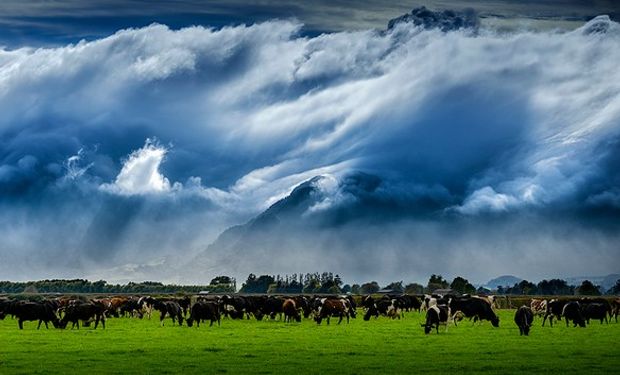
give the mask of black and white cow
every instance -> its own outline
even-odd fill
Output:
[[[448,322],[450,315],[450,307],[447,305],[439,305],[435,304],[428,307],[426,314],[426,322],[420,326],[424,327],[425,334],[429,334],[434,327],[439,334],[439,325],[445,325],[445,329],[447,333],[448,327]]]

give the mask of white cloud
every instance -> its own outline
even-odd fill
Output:
[[[101,188],[108,191],[118,193],[124,195],[149,194],[165,193],[171,191],[171,186],[169,181],[166,177],[162,175],[159,169],[168,150],[150,139],[147,139],[143,147],[132,152],[124,162],[120,172],[112,184],[103,184]]]

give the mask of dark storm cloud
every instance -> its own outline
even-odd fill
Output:
[[[446,33],[401,25],[388,32],[366,30],[301,37],[301,23],[280,21],[218,29],[192,27],[176,30],[160,25],[120,31],[108,37],[54,48],[0,50],[0,233],[3,237],[3,275],[83,274],[109,268],[112,275],[135,271],[137,263],[184,264],[229,225],[245,222],[287,194],[298,184],[317,175],[329,176],[323,188],[326,198],[311,209],[325,212],[354,202],[359,192],[343,191],[339,182],[356,170],[378,176],[382,183],[372,192],[375,201],[406,214],[410,226],[385,222],[392,232],[412,230],[423,244],[437,243],[436,252],[454,255],[458,246],[449,240],[464,241],[479,259],[501,248],[504,260],[519,256],[516,249],[528,240],[508,223],[519,222],[523,233],[535,227],[536,248],[553,255],[567,247],[573,256],[590,239],[592,255],[587,270],[614,269],[618,265],[604,260],[613,258],[618,212],[618,120],[620,116],[619,25],[603,17],[595,21],[606,25],[602,33],[591,33],[587,27],[569,32],[526,32],[503,34],[483,29],[477,36],[466,30]],[[411,240],[407,236],[393,236],[363,250],[394,247],[393,260],[401,257]],[[506,219],[493,236],[485,236],[485,223]],[[325,234],[339,249],[333,256],[347,258],[346,245]],[[561,242],[556,237],[563,232],[584,233]],[[270,263],[251,257],[246,261],[260,269]],[[520,214],[531,214],[536,225],[518,220]],[[553,222],[559,217],[570,217],[565,226]],[[518,245],[502,246],[506,238]],[[310,253],[304,261],[317,261]]]
[[[184,0],[180,1],[144,0],[95,0],[91,1],[71,0],[50,1],[34,0],[30,1],[8,0],[0,3],[0,24],[3,28],[0,43],[13,47],[25,44],[34,45],[58,45],[77,42],[81,39],[91,40],[108,35],[119,29],[146,26],[152,23],[163,23],[174,29],[194,25],[217,27],[262,22],[273,19],[299,19],[305,26],[303,32],[310,36],[327,32],[373,28],[384,29],[390,19],[411,11],[412,7],[423,6],[437,10],[475,7],[483,17],[483,21],[498,28],[532,27],[539,28],[576,28],[578,24],[599,14],[607,14],[616,18],[620,13],[614,0],[601,1],[557,0],[541,2],[527,2],[511,0],[483,0],[475,3],[457,0],[385,1],[377,0],[360,2],[343,0],[296,1],[292,0],[250,1],[244,0],[210,1]]]

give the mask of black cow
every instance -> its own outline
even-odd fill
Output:
[[[578,325],[581,327],[586,327],[585,319],[584,319],[582,314],[581,309],[579,302],[575,301],[570,301],[564,305],[562,312],[562,316],[566,319],[566,326],[568,327],[570,319],[573,323],[574,328]]]
[[[514,320],[520,331],[520,335],[528,336],[531,327],[533,322],[534,316],[533,312],[530,307],[522,306],[516,311],[515,315]]]
[[[451,298],[449,304],[451,311],[455,313],[459,311],[462,312],[465,317],[472,318],[475,320],[489,320],[494,327],[499,327],[499,318],[492,309],[490,304],[488,301],[475,297],[468,297],[464,298]]]
[[[275,296],[269,296],[264,302],[262,311],[264,315],[268,315],[273,321],[277,316],[281,317],[283,313],[283,304],[285,299],[283,297]]]
[[[140,303],[140,299],[132,297],[123,303],[120,307],[120,312],[124,317],[127,313],[128,316],[136,316],[141,319],[142,319],[144,315],[143,311],[144,304]]]
[[[312,312],[312,307],[308,299],[304,296],[296,296],[292,298],[295,300],[295,301],[297,308],[302,310],[304,318],[308,318]]]
[[[217,320],[218,326],[220,325],[221,317],[220,309],[218,304],[214,302],[199,301],[193,304],[190,311],[190,317],[186,320],[188,327],[192,327],[195,321],[198,328],[201,321],[210,321],[210,326],[212,326]]]
[[[88,326],[91,320],[95,320],[94,330],[98,327],[100,321],[105,330],[105,306],[102,304],[94,302],[81,302],[79,303],[71,304],[65,308],[65,314],[60,322],[60,328],[64,329],[70,321],[72,324],[72,329],[76,327],[79,329],[79,321],[82,320],[84,326]]]
[[[59,321],[54,311],[54,307],[47,301],[41,302],[32,302],[20,301],[11,305],[10,310],[11,314],[18,319],[18,323],[19,329],[23,329],[23,321],[34,321],[39,320],[37,329],[40,329],[41,323],[45,323],[46,328],[48,328],[48,322],[51,322],[55,328],[59,328]]]
[[[235,296],[225,295],[221,297],[221,299],[224,308],[223,313],[233,319],[243,319],[246,313],[247,303],[246,299],[241,296]]]
[[[320,301],[320,305],[317,310],[314,320],[320,325],[323,319],[327,319],[327,324],[330,325],[330,316],[339,317],[338,325],[342,322],[343,318],[346,317],[348,324],[349,322],[350,314],[348,305],[350,306],[346,299],[324,298],[316,300]]]
[[[160,312],[160,320],[162,327],[164,324],[164,320],[167,314],[172,320],[174,325],[176,321],[174,320],[178,320],[179,326],[181,326],[183,322],[182,308],[180,306],[178,302],[174,301],[164,301],[156,300],[153,307]]]
[[[549,316],[549,321],[551,328],[553,325],[553,321],[554,317],[559,321],[561,321],[562,313],[564,306],[570,301],[566,300],[561,300],[553,299],[547,303],[546,310],[545,314],[543,318],[542,326],[544,326],[547,319]]]
[[[366,310],[365,314],[363,318],[367,322],[373,315],[376,319],[380,315],[389,316],[393,318],[400,317],[399,312],[400,311],[398,302],[396,299],[384,298],[375,301],[372,296],[365,296],[362,301],[362,305]]]
[[[439,334],[439,326],[444,323],[447,332],[448,328],[448,319],[450,315],[450,307],[447,305],[441,304],[431,306],[427,309],[426,316],[426,322],[420,326],[424,327],[425,334],[429,334],[434,327]]]
[[[608,324],[608,320],[607,316],[609,311],[607,305],[600,303],[590,303],[582,307],[583,317],[589,325],[591,319],[596,319],[600,320],[601,324],[602,324],[604,320]]]

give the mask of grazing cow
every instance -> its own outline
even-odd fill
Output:
[[[607,319],[608,312],[608,308],[605,304],[599,303],[589,303],[583,307],[583,317],[589,325],[591,319],[596,319],[600,320],[601,325],[604,321],[608,324],[608,317]]]
[[[143,296],[138,299],[138,305],[142,306],[141,307],[141,310],[145,312],[149,320],[150,319],[151,319],[153,307],[156,301],[153,297],[149,296]]]
[[[544,316],[547,310],[547,300],[543,299],[532,299],[530,303],[530,310],[531,308],[533,314],[542,317]]]
[[[274,320],[278,315],[281,320],[283,312],[283,305],[285,298],[278,296],[269,296],[264,302],[262,311],[264,315],[268,315],[271,320]]]
[[[233,319],[243,319],[246,312],[247,302],[245,298],[241,296],[235,296],[225,295],[221,297],[223,305],[224,310],[223,311],[224,315],[231,317]]]
[[[248,316],[252,315],[259,321],[263,320],[264,315],[264,311],[265,303],[268,298],[267,296],[245,296],[246,306],[245,311]]]
[[[553,321],[554,317],[559,321],[561,321],[562,313],[564,306],[570,301],[566,300],[561,300],[553,299],[547,303],[547,308],[545,314],[543,318],[542,326],[544,326],[547,319],[549,316],[549,322],[551,327],[553,327]]]
[[[127,300],[120,308],[120,314],[135,317],[142,319],[144,315],[144,307],[140,303],[140,299],[133,297]]]
[[[297,306],[295,301],[296,300],[288,298],[290,299],[285,299],[283,303],[282,310],[285,318],[285,322],[292,322],[293,318],[296,322],[301,322],[301,317],[297,308]]]
[[[182,310],[178,302],[174,301],[164,301],[156,300],[154,304],[154,308],[160,312],[160,320],[162,327],[164,324],[164,320],[167,314],[172,320],[174,325],[177,319],[180,327],[182,325],[183,319]]]
[[[45,323],[46,328],[49,328],[47,323],[51,322],[55,328],[59,328],[59,322],[58,318],[54,312],[54,307],[48,301],[40,302],[33,302],[19,301],[11,305],[10,312],[11,314],[18,319],[18,323],[19,329],[23,329],[23,321],[33,321],[38,320],[38,324],[37,329],[40,329],[41,323]]]
[[[448,321],[450,314],[450,307],[447,305],[439,305],[435,304],[428,307],[426,314],[426,322],[420,326],[424,327],[425,334],[428,334],[432,331],[433,327],[435,328],[437,333],[439,333],[439,326],[443,324],[447,333],[448,328]]]
[[[105,314],[106,308],[104,304],[95,302],[79,302],[81,303],[71,304],[65,308],[65,314],[60,322],[59,328],[65,329],[68,323],[72,322],[72,329],[76,327],[79,329],[79,321],[82,320],[84,326],[88,326],[90,322],[94,319],[95,322],[94,329],[98,327],[100,321],[105,330]]]
[[[579,300],[581,307],[583,313],[587,306],[591,304],[598,304],[603,305],[606,315],[609,315],[610,320],[613,315],[613,307],[609,300],[604,298],[598,297],[584,297]]]
[[[517,309],[515,315],[514,320],[518,327],[519,327],[520,335],[528,336],[529,334],[530,328],[532,325],[534,317],[534,314],[531,308],[524,305]]]
[[[400,318],[400,311],[397,300],[393,299],[383,298],[377,301],[376,302],[372,296],[368,295],[362,299],[362,306],[367,309],[365,314],[363,318],[366,321],[370,320],[370,317],[375,316],[376,319],[381,315],[388,316],[393,319]]]
[[[304,296],[296,296],[294,297],[293,298],[298,308],[302,310],[304,319],[305,318],[309,318],[309,317],[312,312],[312,307],[308,299]],[[352,303],[354,304],[354,300]]]
[[[575,301],[570,301],[564,305],[562,312],[562,316],[564,317],[566,322],[566,326],[568,327],[570,319],[573,323],[574,328],[578,325],[581,327],[586,327],[585,320],[581,312],[581,308],[579,302]]]
[[[451,311],[459,311],[463,313],[465,317],[474,318],[474,321],[479,320],[489,320],[494,327],[499,327],[499,318],[492,309],[490,303],[486,300],[475,297],[467,297],[463,298],[451,298],[449,304]]]
[[[200,323],[199,322],[209,320],[210,322],[210,328],[217,320],[218,326],[220,325],[221,317],[219,306],[218,304],[214,302],[199,301],[193,304],[190,311],[190,317],[186,320],[188,327],[192,327],[195,321],[198,328]]]
[[[316,313],[314,320],[320,325],[323,319],[327,319],[327,324],[330,325],[330,317],[335,316],[339,317],[338,325],[340,324],[345,316],[349,324],[350,312],[349,314],[348,301],[345,299],[337,299],[323,298],[318,301],[320,301],[320,305],[317,310],[317,315]]]

